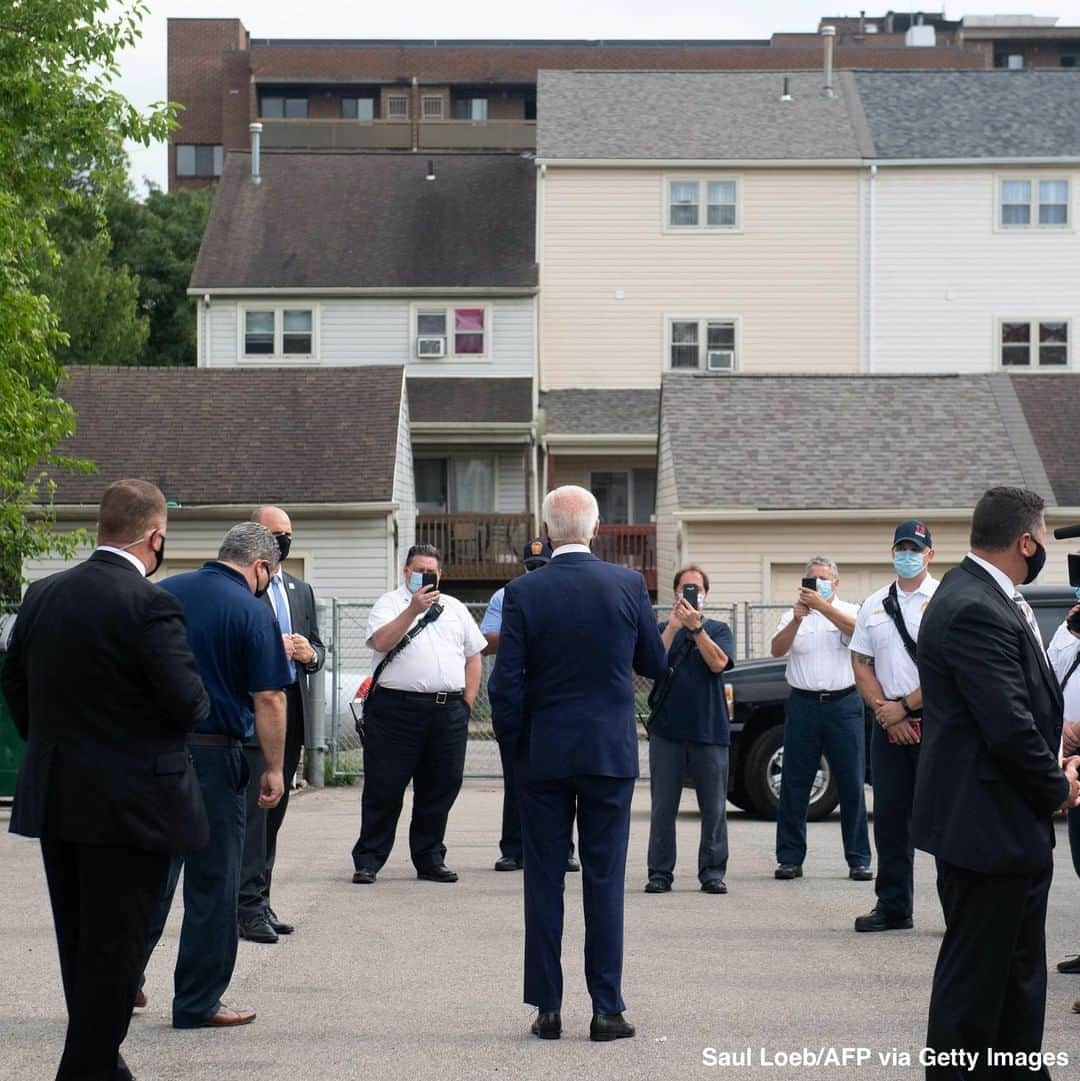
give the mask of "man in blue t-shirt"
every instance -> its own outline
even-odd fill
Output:
[[[730,627],[724,622],[703,618],[702,610],[709,590],[709,576],[700,568],[691,564],[679,570],[674,577],[675,602],[670,618],[659,626],[668,655],[668,673],[658,681],[650,700],[653,710],[649,725],[650,790],[652,802],[649,837],[647,894],[670,892],[676,858],[676,822],[685,770],[688,766],[695,785],[701,816],[701,837],[698,855],[698,874],[702,893],[727,894],[725,878],[728,855],[726,800],[730,735],[723,674],[734,666],[734,642]]]
[[[209,846],[173,863],[166,895],[149,945],[152,952],[166,920],[180,871],[184,867],[184,915],[176,969],[172,1019],[174,1028],[223,1027],[251,1023],[255,1011],[226,1007],[220,999],[231,979],[238,943],[238,903],[248,769],[242,743],[257,734],[267,765],[260,782],[259,806],[271,809],[281,798],[286,712],[284,689],[292,681],[279,627],[271,608],[262,599],[280,560],[278,543],[268,527],[249,521],[228,530],[216,559],[196,571],[169,577],[161,586],[176,596],[183,606],[188,640],[212,705],[208,718],[187,739],[210,823]]]

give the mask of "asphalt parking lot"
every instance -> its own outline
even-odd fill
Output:
[[[581,967],[580,875],[568,877],[563,1039],[549,1043],[527,1035],[532,1012],[521,1003],[521,878],[494,872],[501,794],[498,781],[469,781],[451,815],[447,863],[462,875],[457,885],[416,882],[399,827],[399,845],[374,887],[352,886],[349,853],[358,824],[359,788],[304,791],[291,804],[275,874],[275,907],[299,929],[275,946],[242,943],[228,1003],[254,1007],[259,1019],[247,1029],[175,1032],[169,1025],[171,980],[179,923],[179,904],[151,963],[146,988],[151,1004],[134,1018],[123,1053],[140,1081],[351,1081],[462,1081],[466,1079],[637,1081],[710,1077],[879,1081],[923,1076],[919,1064],[932,969],[942,928],[929,859],[919,861],[915,930],[856,936],[851,921],[873,905],[873,886],[847,880],[836,819],[811,826],[806,878],[786,884],[773,881],[773,825],[732,812],[728,896],[701,895],[694,874],[697,822],[692,795],[685,793],[679,828],[681,862],[672,894],[644,895],[649,791],[641,784],[635,798],[628,877],[624,995],[638,1038],[605,1045],[588,1042],[589,1007]],[[6,834],[9,810],[0,808],[0,866],[3,870],[0,1078],[39,1081],[53,1079],[63,1037],[64,1011],[47,897],[37,844]],[[1074,878],[1062,826],[1048,924],[1050,963],[1080,950],[1080,883]],[[1051,973],[1044,1050],[1068,1056],[1069,1065],[1050,1070],[1056,1080],[1080,1077],[1080,1016],[1070,1013],[1080,979]],[[807,1066],[784,1058],[804,1051],[851,1051],[848,1065]]]

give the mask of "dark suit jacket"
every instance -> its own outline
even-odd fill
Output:
[[[316,604],[312,588],[304,580],[282,570],[293,633],[302,634],[311,644],[317,656],[310,665],[296,664],[297,678],[304,717],[309,717],[309,675],[319,671],[325,662],[326,651],[318,630]],[[266,602],[272,606],[269,591],[265,596]]]
[[[1054,841],[1051,815],[1068,795],[1069,785],[1057,762],[1063,706],[1057,682],[1019,608],[980,566],[968,559],[945,575],[924,616],[918,642],[918,663],[924,705],[921,747],[912,824],[915,845],[955,865],[982,873],[1028,873],[1046,868]]]
[[[209,714],[210,704],[188,644],[180,602],[144,578],[124,557],[96,551],[85,563],[32,584],[23,599],[0,680],[18,731],[28,743],[17,784],[10,831],[28,836],[52,835],[77,843],[120,845],[178,853],[204,846],[208,836],[205,810],[184,737]]]
[[[489,688],[496,738],[527,760],[527,778],[537,780],[592,774],[620,777],[638,777],[635,693],[631,672],[655,679],[664,671],[667,658],[641,574],[606,563],[587,553],[569,553],[556,557],[542,571],[517,578],[506,587],[499,649]]]

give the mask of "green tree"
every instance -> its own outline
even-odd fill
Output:
[[[127,267],[137,280],[139,309],[149,318],[149,334],[138,363],[150,365],[194,365],[196,361],[196,306],[186,292],[206,224],[213,196],[213,189],[167,193],[150,184],[145,201],[140,203],[126,194],[110,197],[106,209],[108,228],[112,241],[111,261],[116,270]]]
[[[140,23],[148,9],[143,1],[121,4],[118,13],[108,20],[110,0],[7,0],[0,9],[0,596],[16,596],[23,558],[50,551],[71,552],[71,540],[53,533],[52,473],[76,465],[57,451],[62,439],[74,433],[75,419],[69,406],[55,395],[63,372],[57,356],[67,341],[47,298],[35,284],[41,267],[57,255],[49,225],[59,210],[74,206],[100,207],[106,191],[121,181],[123,139],[148,142],[166,137],[172,118],[164,105],[143,116],[112,87],[118,74],[117,55],[137,42]]]

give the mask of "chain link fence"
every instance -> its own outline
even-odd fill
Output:
[[[373,602],[349,602],[331,601],[330,606],[330,627],[322,632],[329,651],[326,699],[329,716],[326,728],[330,775],[336,779],[355,777],[363,772],[362,749],[355,728],[350,705],[360,684],[374,669],[372,654],[366,643],[368,621]],[[473,777],[501,777],[501,766],[493,732],[487,686],[495,657],[485,656],[480,690],[470,717],[466,775]],[[729,623],[737,644],[739,637],[737,604],[709,605],[705,616]],[[653,681],[635,675],[635,704],[640,720],[648,716],[648,697]],[[479,625],[486,610],[487,603],[466,603],[466,607]],[[653,606],[658,622],[667,619],[669,606]]]
[[[738,656],[742,659],[768,656],[770,643],[780,617],[792,608],[791,604],[771,604],[743,603],[743,629],[741,639],[742,649]]]

